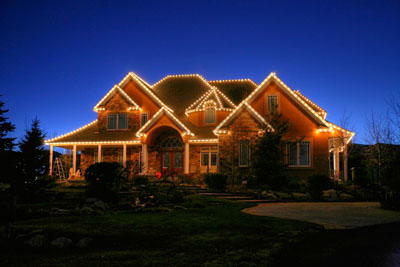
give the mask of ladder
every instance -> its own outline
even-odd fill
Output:
[[[55,160],[53,168],[53,171],[54,169],[56,173],[55,176],[58,176],[59,179],[64,180],[66,179],[65,176],[64,170],[62,164],[61,158],[59,157],[58,156]]]

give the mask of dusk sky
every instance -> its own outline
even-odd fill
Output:
[[[96,119],[93,108],[104,95],[129,72],[133,71],[149,83],[153,84],[168,74],[182,74],[199,73],[209,80],[249,78],[259,84],[272,70],[290,87],[300,91],[328,112],[328,120],[337,123],[344,111],[351,113],[357,135],[356,142],[363,143],[365,137],[363,133],[366,117],[371,111],[385,112],[387,98],[400,93],[400,1],[347,1],[35,1],[1,0],[0,5],[0,89],[1,99],[9,110],[8,116],[17,128],[13,136],[20,138],[36,115],[49,138],[74,130]]]

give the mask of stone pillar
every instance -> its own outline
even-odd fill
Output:
[[[184,174],[188,174],[189,172],[189,142],[187,142],[185,143],[184,158]]]
[[[127,148],[126,144],[123,144],[123,166],[126,167],[127,155]]]
[[[97,162],[101,162],[102,160],[102,151],[101,150],[102,148],[100,143],[98,146],[98,156],[97,154],[98,157]]]
[[[73,145],[73,175],[75,175],[76,171],[76,151],[77,153],[76,149],[76,145]]]
[[[335,148],[334,153],[334,176],[336,181],[339,181],[340,177],[340,156],[339,149],[337,148]]]
[[[49,162],[49,173],[50,177],[52,175],[53,167],[53,145],[50,145],[50,149]]]
[[[147,173],[148,171],[148,155],[147,144],[142,144],[142,162],[143,166],[142,167],[142,171],[143,173]]]
[[[346,143],[344,144],[343,155],[343,164],[344,180],[346,182],[348,182],[348,147]]]

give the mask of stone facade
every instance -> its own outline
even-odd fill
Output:
[[[219,150],[219,168],[220,172],[232,172],[232,166],[235,168],[239,168],[239,170],[246,171],[249,167],[238,167],[239,165],[238,158],[239,160],[239,141],[246,140],[250,142],[250,144],[254,145],[259,137],[260,137],[262,132],[260,132],[261,128],[260,124],[253,118],[247,110],[243,110],[233,121],[226,129],[230,132],[226,134],[220,134],[218,142]]]
[[[100,131],[107,131],[107,119],[109,114],[127,113],[128,117],[128,130],[137,131],[140,127],[140,111],[138,110],[127,111],[130,106],[124,98],[117,92],[107,103],[105,106],[105,110],[98,110],[98,123]]]
[[[200,147],[202,146],[196,145],[190,145],[189,152],[189,172],[192,173],[200,173]]]

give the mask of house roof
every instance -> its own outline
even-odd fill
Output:
[[[135,132],[131,131],[101,131],[98,126],[97,120],[96,120],[76,130],[71,132],[52,139],[46,140],[46,143],[58,143],[81,142],[101,142],[108,143],[106,142],[128,141],[139,141],[135,134]]]
[[[193,103],[204,94],[212,88],[207,82],[201,75],[195,74],[189,74],[187,75],[171,75],[167,76],[152,86],[153,91],[162,99],[167,106],[171,108],[178,117],[181,117],[185,115],[185,109]]]
[[[233,103],[237,105],[246,97],[257,87],[256,83],[249,79],[240,79],[236,80],[222,80],[208,81],[209,84],[216,87],[222,91]]]

